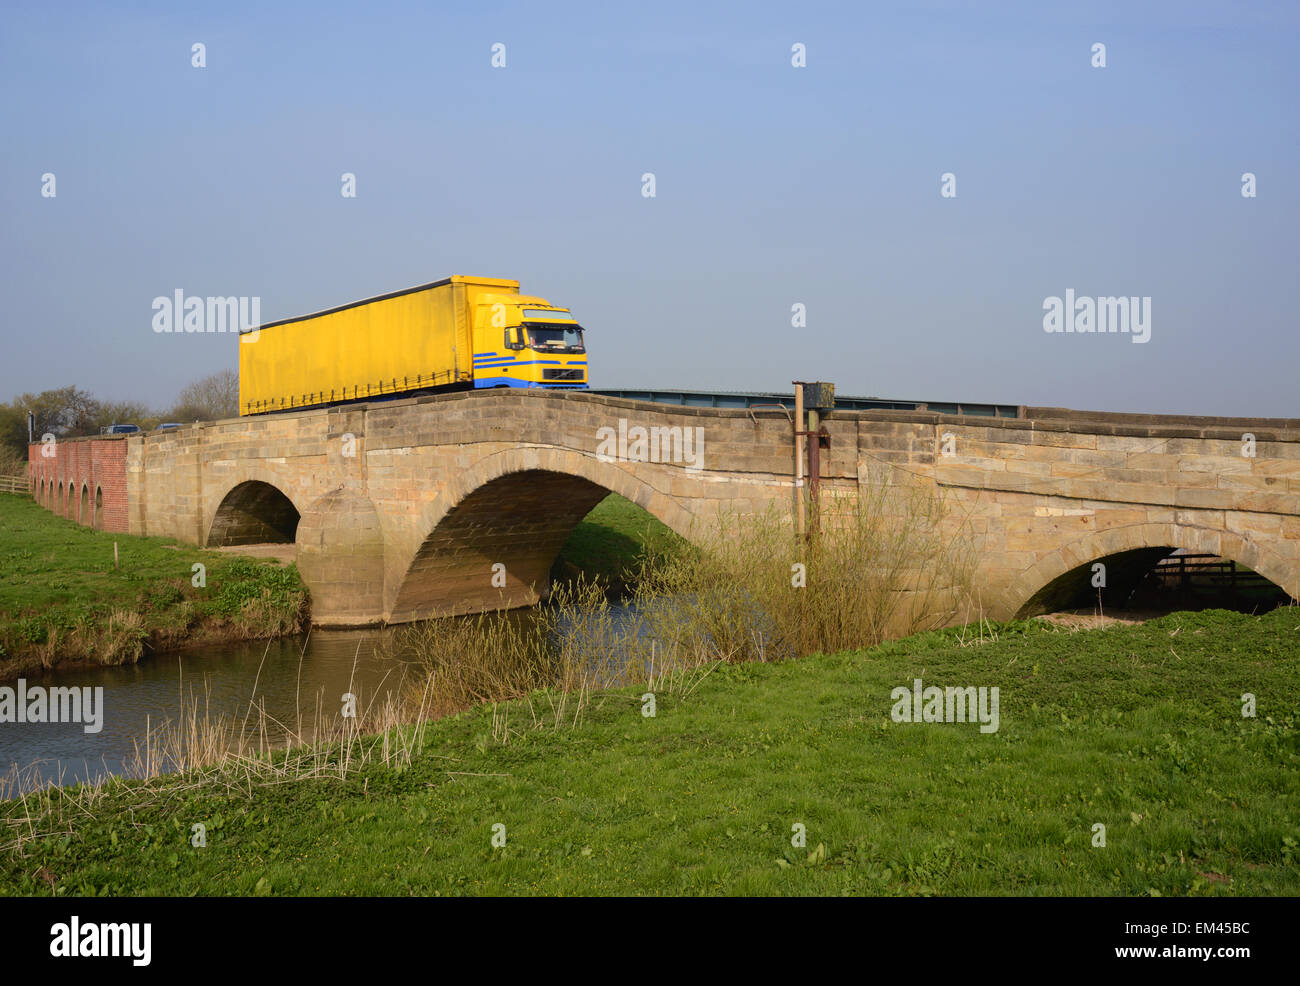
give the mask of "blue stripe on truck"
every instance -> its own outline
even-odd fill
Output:
[[[557,360],[507,361],[479,361],[474,363],[475,368],[497,368],[507,366],[553,365],[562,365],[561,361]]]
[[[574,384],[570,383],[532,382],[516,380],[508,377],[476,377],[474,384],[475,388],[483,388],[499,386],[506,386],[516,388],[573,389],[581,389],[585,390],[589,388],[588,383]]]

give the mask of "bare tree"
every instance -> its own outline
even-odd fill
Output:
[[[121,402],[101,402],[94,422],[100,430],[107,425],[133,423],[148,431],[156,426],[160,419],[158,413],[142,403],[131,401]]]
[[[34,438],[48,433],[63,437],[92,434],[97,430],[96,420],[100,412],[100,405],[89,393],[72,386],[48,390],[37,394],[27,393],[17,396],[0,414],[3,424],[5,442],[25,451],[27,434],[26,415],[29,410],[34,418]]]
[[[239,384],[237,371],[225,369],[195,381],[182,389],[171,412],[172,417],[178,421],[209,420],[236,417],[238,413],[238,400]]]

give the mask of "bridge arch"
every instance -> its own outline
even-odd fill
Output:
[[[294,543],[301,514],[299,508],[287,494],[273,483],[258,479],[246,479],[232,485],[222,497],[213,512],[205,542],[206,546],[213,547],[274,543]]]
[[[1020,619],[1050,611],[1063,597],[1072,596],[1080,586],[1089,586],[1094,562],[1106,561],[1109,586],[1117,574],[1121,587],[1138,578],[1176,549],[1211,554],[1238,563],[1272,581],[1293,598],[1300,598],[1300,571],[1274,551],[1231,531],[1185,525],[1153,523],[1123,526],[1089,534],[1065,544],[1046,555],[1012,582],[1006,593],[1009,613]]]
[[[678,500],[635,475],[618,463],[603,463],[591,455],[560,448],[518,448],[490,455],[459,475],[423,511],[416,525],[420,538],[415,548],[391,569],[390,621],[399,622],[452,614],[535,604],[548,586],[550,567],[572,530],[600,500],[612,491],[637,504],[681,536],[689,537],[696,518]],[[496,570],[498,584],[493,585],[494,564],[504,567]]]

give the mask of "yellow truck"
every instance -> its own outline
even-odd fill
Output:
[[[525,387],[587,389],[588,383],[584,330],[568,309],[555,307],[542,297],[520,295],[517,280],[458,276],[303,316],[279,320],[242,331],[239,346],[239,407],[242,415],[470,388]]]

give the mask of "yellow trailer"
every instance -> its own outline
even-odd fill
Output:
[[[587,389],[588,381],[583,329],[569,310],[553,306],[544,298],[520,295],[517,280],[458,276],[308,315],[280,320],[243,331],[239,345],[241,415],[474,387],[533,387]]]

